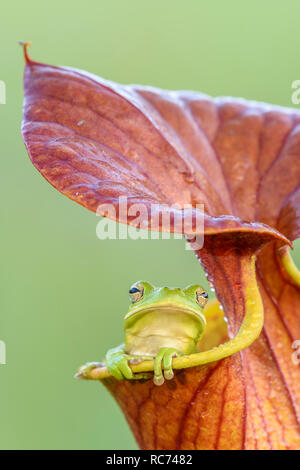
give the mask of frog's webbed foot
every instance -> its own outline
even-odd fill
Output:
[[[80,370],[75,374],[75,378],[81,379],[79,378],[85,378],[89,373],[92,369],[99,367],[104,367],[105,365],[104,363],[98,362],[89,362],[80,368]]]
[[[182,354],[177,350],[173,348],[169,348],[165,347],[160,349],[157,355],[154,360],[154,377],[153,382],[154,380],[155,385],[162,385],[164,382],[164,378],[167,380],[171,380],[174,376],[172,365],[172,358],[175,357],[182,356]],[[163,376],[162,369],[162,364],[163,362],[164,374]]]

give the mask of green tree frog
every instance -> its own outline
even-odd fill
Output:
[[[111,375],[119,380],[128,379],[140,379],[149,378],[149,373],[143,373],[133,374],[129,364],[154,359],[154,383],[161,386],[165,379],[169,380],[173,378],[172,361],[173,357],[192,354],[197,352],[197,344],[205,330],[206,322],[203,311],[208,299],[208,293],[199,285],[191,285],[183,289],[164,287],[155,287],[146,281],[138,281],[130,288],[129,292],[131,303],[124,319],[125,343],[108,351],[106,355],[106,365]],[[88,363],[82,374],[97,366],[97,363]]]

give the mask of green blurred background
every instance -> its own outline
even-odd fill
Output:
[[[38,173],[30,163],[20,135],[23,92],[22,88],[23,58],[17,40],[32,40],[31,56],[37,60],[81,68],[118,82],[147,84],[170,89],[194,89],[213,95],[231,95],[291,106],[291,82],[300,78],[299,61],[300,40],[299,29],[300,5],[298,1],[239,1],[159,0],[61,1],[41,2],[30,0],[23,2],[12,0],[1,5],[0,54],[0,78],[7,84],[7,105],[0,105],[1,133],[1,212],[0,337],[7,345],[7,365],[0,365],[0,448],[115,449],[136,449],[136,444],[118,407],[101,384],[74,380],[73,375],[79,365],[90,360],[100,360],[109,347],[119,344],[122,339],[122,318],[128,304],[128,285],[141,277],[155,283],[183,286],[192,282],[206,282],[193,253],[185,250],[183,241],[99,241],[96,237],[96,216],[58,193]],[[300,244],[295,255],[300,260]]]

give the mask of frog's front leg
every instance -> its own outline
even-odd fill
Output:
[[[174,376],[172,365],[172,361],[173,357],[183,356],[183,354],[177,350],[169,347],[165,347],[160,349],[157,355],[154,360],[154,376],[153,380],[156,386],[162,385],[164,382],[164,378],[167,380],[171,380]],[[162,364],[163,362],[164,377],[162,371]]]
[[[142,362],[144,360],[154,359],[149,356],[139,356],[127,354],[125,351],[125,345],[123,344],[115,348],[109,350],[106,354],[106,364],[107,368],[112,376],[118,380],[122,380],[126,379],[131,380],[135,380],[148,379],[152,374],[147,372],[134,374],[128,363],[131,361],[134,363]]]

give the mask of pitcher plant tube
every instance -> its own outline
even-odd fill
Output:
[[[154,203],[167,207],[177,204],[177,217],[185,203],[191,206],[192,220],[197,216],[197,204],[204,203],[204,247],[194,251],[215,290],[228,322],[228,339],[221,320],[219,303],[214,302],[207,307],[208,329],[201,347],[202,363],[198,355],[174,358],[173,365],[176,370],[174,379],[158,387],[151,381],[118,381],[109,376],[105,366],[92,369],[87,378],[101,380],[117,401],[124,413],[141,449],[300,449],[300,365],[292,359],[294,341],[300,340],[300,276],[290,254],[292,243],[300,234],[300,111],[232,98],[213,98],[196,92],[166,91],[149,87],[117,84],[79,70],[41,64],[30,59],[24,43],[25,58],[23,138],[33,164],[50,184],[71,199],[95,213],[102,204],[111,204],[116,208],[114,219],[137,226],[136,218],[129,216],[131,204],[142,203],[147,207]],[[122,195],[128,198],[128,219],[122,220],[117,202]],[[151,360],[131,366],[134,372],[154,370]],[[102,215],[112,217],[103,210]]]

